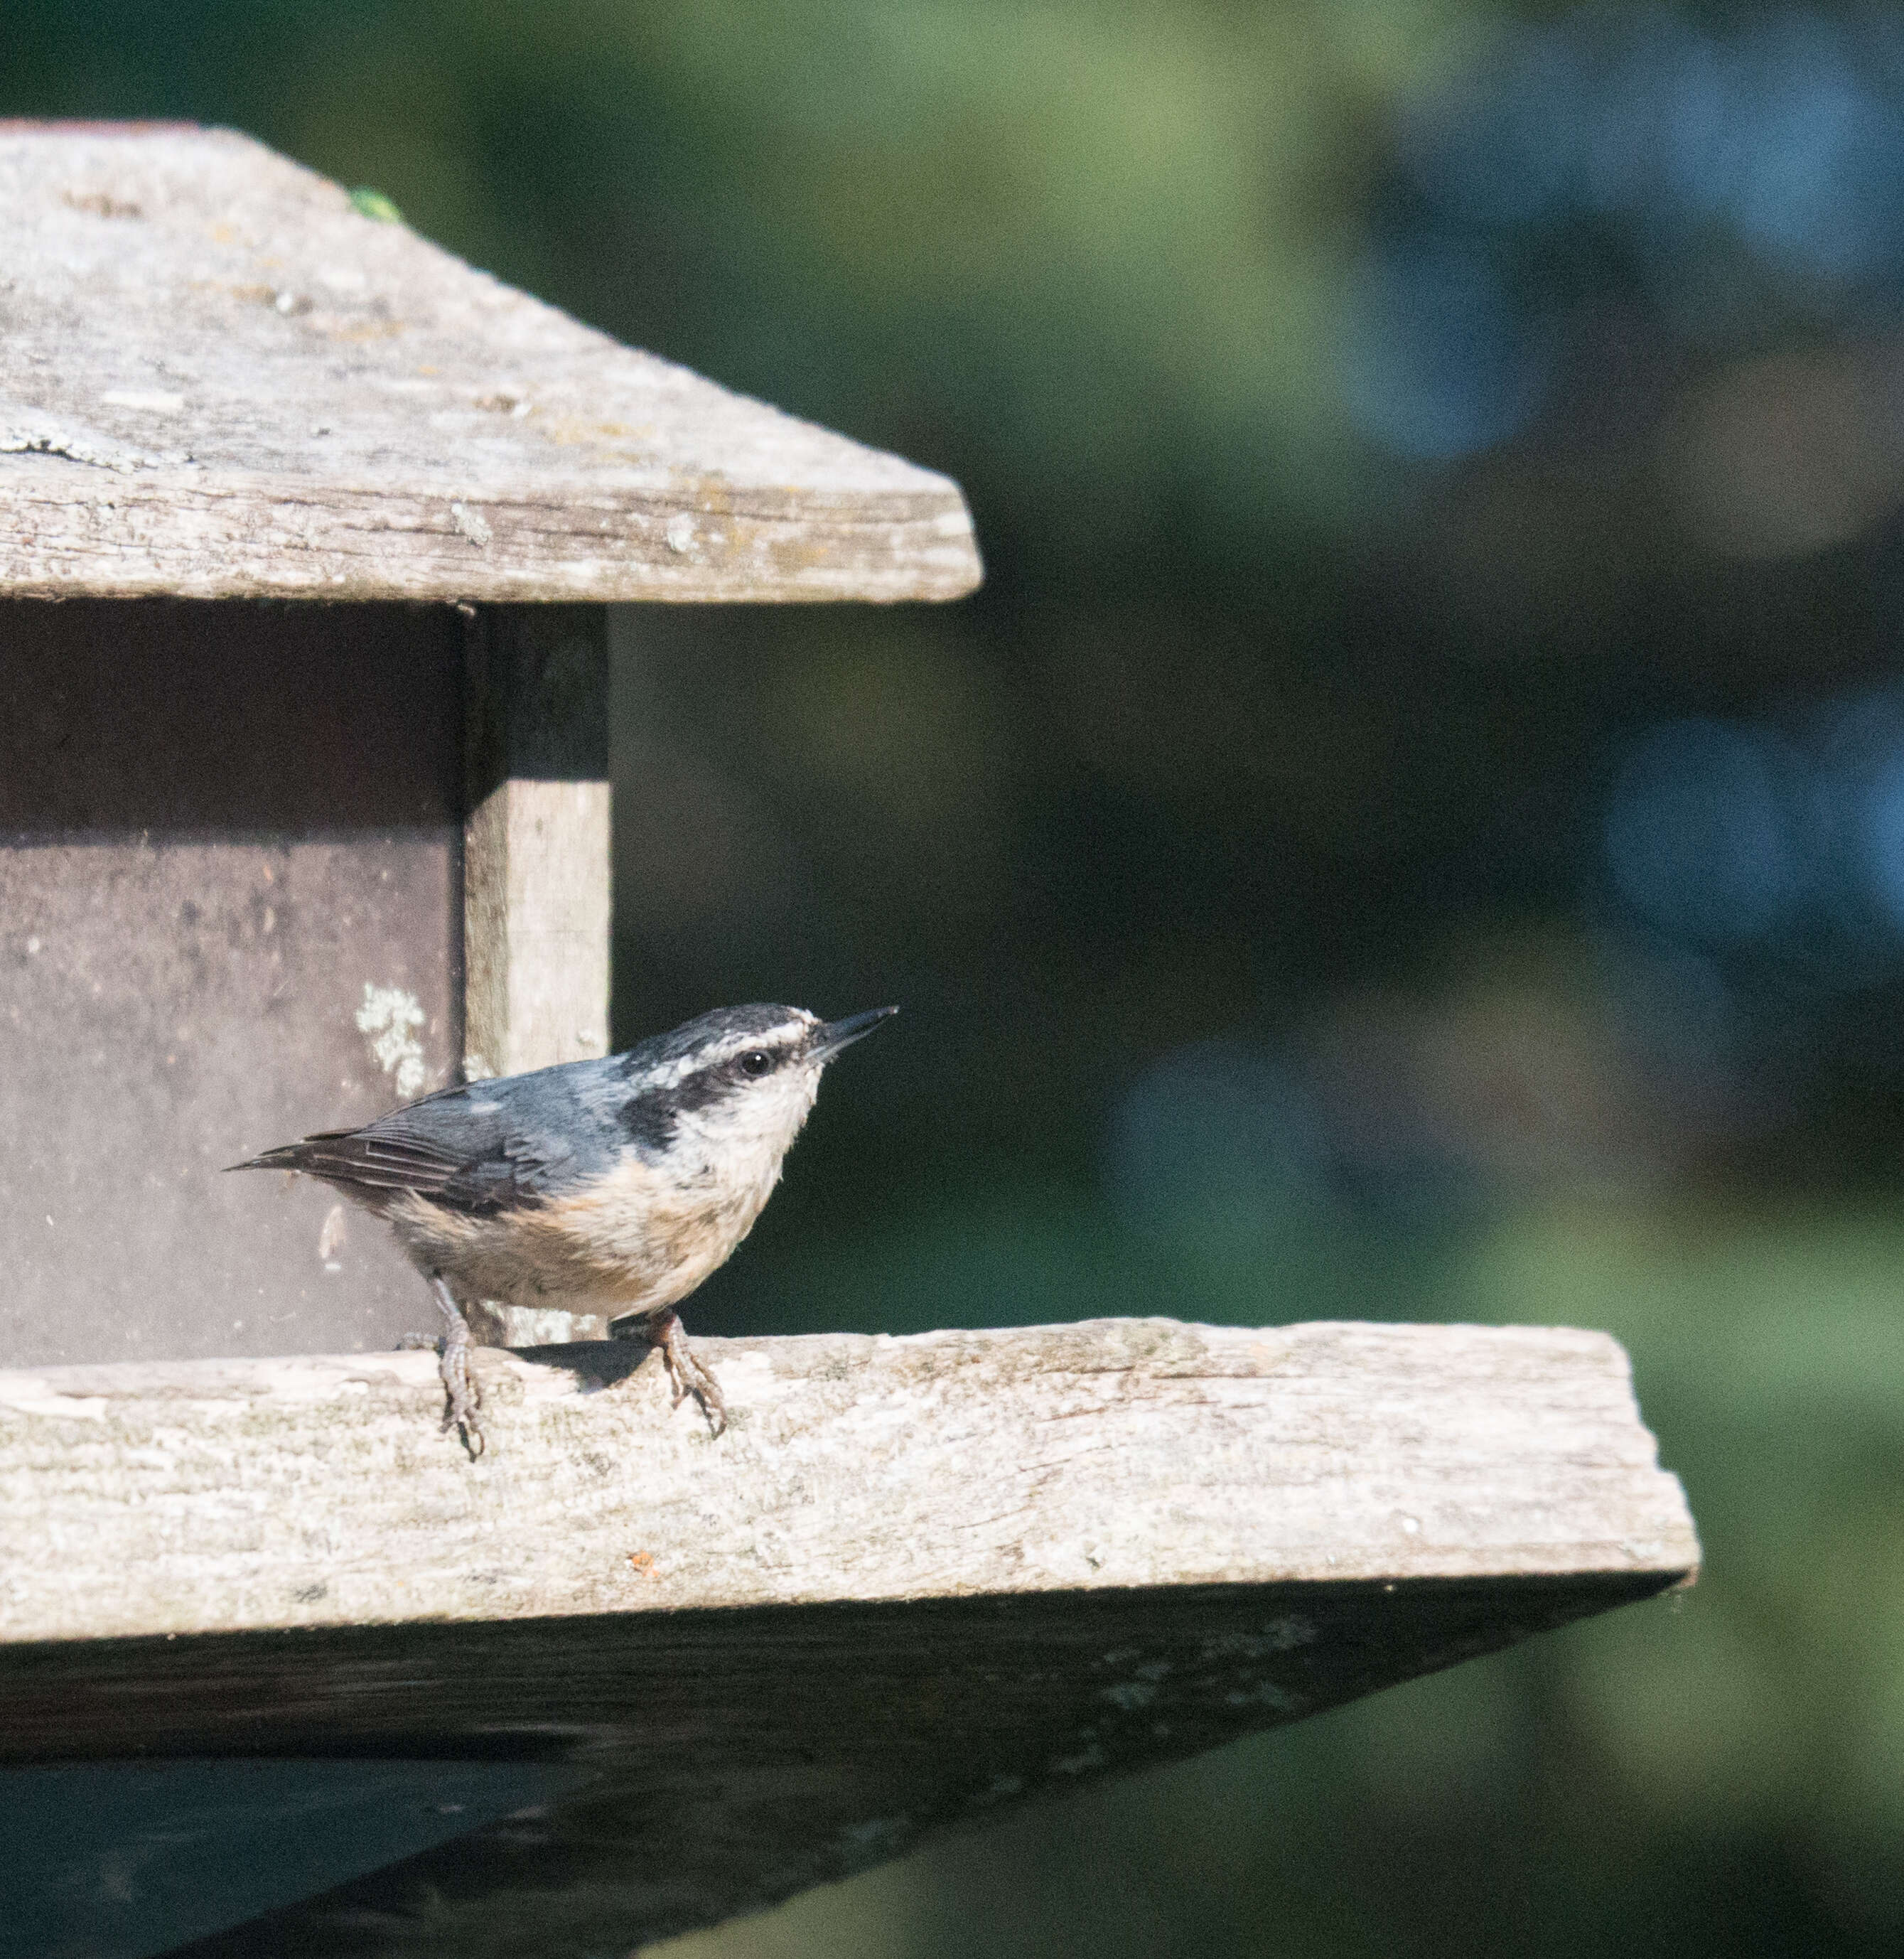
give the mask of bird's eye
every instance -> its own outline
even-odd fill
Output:
[[[744,1075],[757,1079],[770,1072],[773,1065],[773,1057],[763,1049],[746,1052],[741,1058],[740,1065]]]

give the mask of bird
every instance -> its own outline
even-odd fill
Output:
[[[662,1354],[678,1406],[692,1393],[717,1438],[727,1424],[719,1385],[691,1351],[676,1307],[728,1258],[753,1226],[779,1180],[785,1156],[808,1116],[827,1064],[899,1010],[884,1006],[830,1022],[795,1006],[754,1004],[716,1009],[618,1053],[443,1088],[356,1129],[317,1133],[229,1167],[298,1172],[327,1183],[387,1222],[427,1282],[443,1323],[437,1350],[446,1401],[443,1428],[457,1430],[472,1460],[484,1449],[464,1303],[476,1300],[563,1308],[628,1322]]]

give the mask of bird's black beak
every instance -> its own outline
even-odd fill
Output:
[[[833,1022],[823,1024],[817,1031],[807,1056],[809,1061],[827,1061],[849,1046],[873,1031],[881,1023],[900,1011],[896,1006],[888,1006],[866,1011]]]

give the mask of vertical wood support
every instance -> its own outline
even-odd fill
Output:
[[[606,609],[597,605],[523,605],[481,608],[470,628],[467,808],[465,865],[465,1044],[471,1075],[509,1075],[608,1052],[611,898]]]
[[[611,794],[608,773],[607,611],[601,605],[540,605],[481,607],[471,623],[468,645],[467,789],[464,884],[465,1075],[509,1075],[608,1053],[611,936]],[[471,1312],[477,1338],[504,1346],[607,1336],[606,1322],[559,1312],[487,1305]]]

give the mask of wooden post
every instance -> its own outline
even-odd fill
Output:
[[[468,811],[464,865],[467,1072],[473,1076],[513,1074],[608,1052],[611,945],[607,615],[601,605],[481,608],[471,622],[468,639]]]

